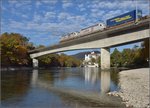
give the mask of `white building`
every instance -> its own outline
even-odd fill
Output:
[[[85,58],[83,62],[83,65],[86,67],[99,67],[98,62],[98,58],[100,57],[100,53],[98,54],[94,52],[89,53],[91,54],[85,54]]]

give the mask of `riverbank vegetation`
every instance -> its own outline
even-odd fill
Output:
[[[30,58],[27,52],[28,52],[28,50],[34,49],[34,48],[33,44],[29,42],[29,39],[25,37],[20,34],[16,33],[5,33],[0,36],[1,43],[0,41],[1,53],[1,65],[4,66],[14,66],[25,65],[29,65],[30,63]]]
[[[3,33],[0,37],[1,43],[0,41],[1,53],[1,65],[2,67],[17,66],[32,66],[32,60],[30,59],[28,51],[31,50],[38,48],[42,48],[46,47],[44,45],[34,46],[34,44],[30,42],[29,43],[29,39],[22,35],[17,33]],[[48,55],[42,56],[38,58],[39,62],[39,65],[42,67],[71,67],[80,66],[80,63],[81,61],[71,56],[68,56],[64,54],[50,54]]]
[[[76,67],[80,66],[81,62],[81,61],[71,56],[66,55],[62,53],[63,54],[51,54],[43,56],[42,56],[38,58],[40,67]]]
[[[43,45],[35,46],[33,43],[29,42],[29,39],[22,35],[17,33],[3,33],[0,37],[1,43],[0,41],[1,53],[1,65],[2,67],[17,66],[32,66],[32,60],[30,59],[28,51],[31,50],[38,48],[44,48],[45,46]],[[149,54],[149,40],[147,39],[140,45],[142,46],[135,46],[131,49],[124,49],[121,53],[119,50],[115,49],[111,55],[111,66],[114,67],[139,67],[148,66]],[[72,56],[70,56],[63,54],[50,54],[48,55],[42,56],[38,58],[40,67],[73,67],[80,66],[82,62],[78,59]],[[100,64],[100,59],[98,61]]]
[[[126,48],[128,49],[123,49],[123,51],[122,52],[118,51],[115,47],[115,49],[111,55],[111,66],[114,67],[128,67],[132,68],[137,67],[144,67],[149,65],[149,41],[148,39],[144,41],[141,44],[141,46],[137,46],[135,45],[132,49]]]

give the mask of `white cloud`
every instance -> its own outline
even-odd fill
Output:
[[[28,15],[23,14],[22,17],[24,18],[28,18]]]
[[[10,28],[18,28],[16,29],[20,28],[25,27],[25,24],[20,22],[15,21],[11,21],[9,25]]]
[[[65,9],[69,7],[73,6],[73,3],[69,2],[64,2],[62,5],[63,8]]]
[[[65,12],[61,12],[58,16],[58,19],[61,20],[65,19],[71,16],[69,15],[71,14],[69,14]]]
[[[41,20],[41,16],[39,15],[35,12],[33,16],[33,22],[37,22]]]
[[[100,10],[97,8],[93,8],[92,7],[91,12],[95,13],[93,12],[98,12]]]
[[[79,4],[78,7],[80,8],[84,7],[84,4]]]
[[[56,13],[54,12],[47,12],[45,15],[46,20],[47,19],[51,18],[55,18],[56,17]]]
[[[40,23],[37,21],[38,22],[32,21],[24,22],[14,21],[10,21],[9,25],[8,26],[13,29],[16,29],[26,31],[30,30],[39,32],[40,33],[51,33],[52,36],[60,36],[65,33],[72,32],[75,30],[75,31],[78,30],[80,29],[78,28],[82,28],[81,22],[84,22],[85,20],[86,19],[82,16],[70,16],[68,15],[70,14],[63,13],[60,15],[64,15],[65,18],[65,14],[66,15],[70,17],[67,17],[67,19],[68,21],[65,20],[58,23],[54,22],[56,23],[46,22],[48,23]]]
[[[21,0],[8,0],[8,4],[7,5],[5,1],[4,3],[2,2],[3,7],[4,6],[8,8],[6,8],[7,14],[8,12],[12,15],[16,15],[18,17],[22,16],[25,14],[29,14],[29,10],[30,12],[32,8],[32,6],[31,2],[32,4],[31,0],[23,0],[25,1]],[[26,16],[22,17],[24,18]]]
[[[37,9],[40,5],[42,5],[41,1],[37,0],[35,4],[36,6]]]
[[[11,5],[17,4],[18,2],[18,0],[8,0],[8,3]]]
[[[84,4],[80,4],[79,3],[78,8],[80,11],[85,11],[86,10],[86,6],[85,8]]]
[[[106,16],[103,14],[106,14],[105,11],[101,10],[97,11],[99,10],[94,10],[91,14],[92,17],[96,18],[100,18],[100,19],[104,16]]]
[[[81,9],[80,7],[80,11],[86,11],[86,8],[82,7]]]
[[[23,1],[19,0],[8,0],[9,5],[11,6],[15,6],[16,8],[24,6],[31,4],[32,1],[30,0],[21,0]]]
[[[57,0],[42,0],[43,3],[53,5],[57,3]]]
[[[7,11],[7,8],[2,5],[1,6],[2,11],[0,12],[4,11]]]
[[[122,14],[122,11],[120,10],[112,10],[114,11],[110,11],[106,13],[104,14],[106,15],[102,16],[103,21],[104,20],[106,20],[111,18]]]
[[[119,0],[110,1],[106,1],[102,0],[104,1],[100,1],[98,2],[94,1],[90,4],[89,5],[90,8],[95,9],[106,9],[109,10],[107,9],[112,10],[131,10],[135,9],[136,3],[136,1],[134,0],[121,0],[123,1]],[[137,6],[140,8],[141,7],[145,8],[148,7],[147,3],[148,5],[148,0],[137,0]]]

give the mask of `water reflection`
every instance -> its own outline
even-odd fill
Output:
[[[84,67],[84,72],[85,82],[87,83],[96,84],[99,80],[100,84],[100,88],[99,86],[100,89],[100,91],[103,95],[104,94],[110,91],[111,79],[110,75],[110,71],[100,71],[100,69],[98,68],[90,67],[86,67],[85,69]]]
[[[116,72],[112,71],[113,72],[107,71],[100,71],[100,69],[99,68],[87,67],[85,68],[82,69],[83,74],[78,74],[81,73],[81,72],[77,73],[76,71],[72,72],[70,72],[60,69],[59,72],[55,72],[48,70],[43,70],[42,74],[41,72],[39,77],[38,73],[39,75],[38,71],[40,70],[33,70],[31,80],[31,85],[35,87],[38,80],[44,82],[45,82],[54,86],[69,87],[75,89],[79,89],[97,91],[101,92],[103,94],[107,93],[107,92],[116,90],[119,88],[117,87],[118,81],[118,74]],[[82,77],[84,77],[84,82],[86,83],[83,83],[83,81]]]
[[[31,84],[32,86],[36,86],[36,85],[38,78],[38,71],[39,70],[35,69],[33,70],[32,71]]]
[[[84,67],[84,72],[85,82],[87,83],[91,82],[93,84],[97,83],[96,82],[99,78],[99,68],[90,67],[86,67],[85,69]]]
[[[26,94],[29,88],[30,74],[28,72],[22,71],[14,71],[16,72],[12,71],[11,72],[9,71],[5,71],[1,73],[1,100],[3,100],[16,97],[18,96],[22,96]]]
[[[40,104],[39,101],[45,105],[50,105],[50,101],[48,100],[56,100],[56,102],[51,102],[51,104],[56,104],[53,106],[57,106],[58,102],[61,106],[63,104],[64,106],[63,98],[61,99],[57,94],[53,93],[45,88],[41,87],[38,83],[41,82],[48,86],[60,87],[60,90],[64,88],[71,89],[79,91],[89,91],[93,93],[107,93],[108,91],[112,91],[117,90],[118,79],[118,75],[117,72],[110,72],[100,71],[100,68],[52,68],[54,69],[44,70],[38,70],[34,69],[31,73],[31,70],[25,71],[2,72],[2,87],[1,91],[2,93],[1,98],[3,101],[3,105],[6,101],[5,105],[12,105],[12,103],[16,104],[17,105],[26,105],[30,106],[31,105],[35,106],[38,104]],[[11,104],[9,99],[11,99]]]
[[[101,71],[101,92],[102,94],[106,93],[110,91],[110,81],[111,83],[110,79],[111,81],[110,76],[110,71]]]
[[[39,73],[38,80],[47,82],[47,83],[52,84],[56,81],[55,80],[57,77],[58,72],[55,72],[55,70],[39,70]]]

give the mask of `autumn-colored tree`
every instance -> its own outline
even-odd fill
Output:
[[[5,65],[5,66],[14,65],[27,65],[29,61],[29,57],[27,53],[27,51],[30,45],[28,45],[29,41],[28,43],[29,39],[20,34],[16,33],[3,33],[0,37],[1,43],[0,41],[1,53],[1,62],[2,66]]]
[[[63,66],[64,68],[65,64],[66,59],[67,59],[65,54],[60,54],[59,58],[58,59],[59,62],[62,68]]]
[[[39,60],[39,64],[40,66],[49,67],[59,67],[57,66],[64,67],[71,67],[80,66],[80,62],[81,64],[80,60],[77,59],[71,56],[66,55],[62,53],[63,54],[50,54],[43,56],[39,57],[38,60]]]

